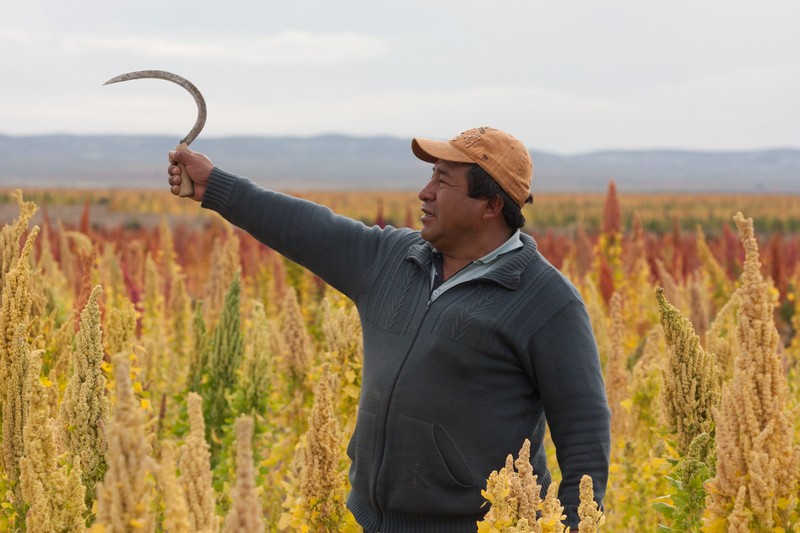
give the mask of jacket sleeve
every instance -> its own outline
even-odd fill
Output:
[[[607,483],[610,454],[610,413],[594,334],[583,302],[575,289],[570,285],[563,290],[573,293],[534,335],[533,346],[536,379],[562,477],[559,489],[559,497],[570,527],[578,528],[579,483],[582,475],[591,475],[593,482],[595,500],[602,505]]]
[[[352,298],[360,291],[364,275],[373,264],[382,246],[388,246],[407,230],[371,228],[358,221],[334,213],[328,208],[312,202],[262,188],[250,180],[213,168],[201,206],[216,211],[230,222],[248,232],[259,241],[313,272],[339,291]]]

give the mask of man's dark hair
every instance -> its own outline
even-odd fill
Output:
[[[468,196],[472,198],[481,199],[485,199],[494,196],[499,196],[503,201],[503,206],[502,213],[505,220],[509,227],[513,229],[522,228],[525,224],[526,220],[519,206],[500,186],[484,169],[477,164],[473,164],[468,172],[467,178],[468,186]]]

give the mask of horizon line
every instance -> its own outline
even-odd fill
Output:
[[[615,147],[586,149],[578,151],[562,151],[532,148],[528,146],[529,150],[541,153],[563,156],[572,156],[602,153],[625,152],[680,152],[714,154],[733,153],[746,153],[788,151],[800,151],[800,146],[782,145],[773,145],[757,148],[709,148],[665,147]],[[319,133],[301,135],[297,134],[243,134],[205,135],[199,139],[201,143],[205,141],[248,138],[265,139],[279,139],[310,140],[328,137],[335,137],[366,140],[375,139],[392,139],[400,141],[410,141],[410,137],[388,134],[359,134],[340,132],[323,132]],[[174,135],[159,133],[118,133],[113,132],[97,133],[60,132],[14,134],[0,131],[0,137],[13,138],[78,137],[132,137],[173,138]]]

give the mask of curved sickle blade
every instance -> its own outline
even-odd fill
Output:
[[[191,82],[184,78],[171,72],[160,70],[142,70],[127,73],[113,77],[102,85],[105,85],[142,78],[154,78],[167,80],[177,84],[186,89],[193,97],[197,105],[198,113],[196,121],[193,127],[180,143],[188,145],[197,137],[205,124],[207,113],[205,101],[201,93]]]

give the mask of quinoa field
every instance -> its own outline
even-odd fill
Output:
[[[321,280],[194,203],[161,191],[0,190],[0,492],[0,531],[59,532],[320,532],[359,531],[346,507],[348,459],[346,449],[355,424],[360,388],[362,353],[359,318],[352,304]],[[744,195],[627,195],[610,182],[605,195],[540,195],[524,211],[542,254],[573,281],[586,301],[599,349],[612,416],[611,472],[602,510],[593,503],[591,477],[582,483],[581,532],[783,532],[800,530],[800,197]],[[486,516],[475,528],[482,533],[561,532],[561,509],[554,490],[559,478],[555,451],[549,446],[554,487],[542,498],[522,441],[518,452],[485,476]],[[298,192],[366,224],[419,227],[419,203],[414,192]]]

